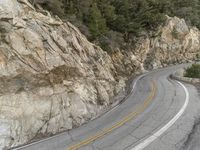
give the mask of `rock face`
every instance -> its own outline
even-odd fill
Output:
[[[149,50],[145,64],[148,68],[155,68],[161,66],[167,66],[168,64],[172,64],[188,62],[190,60],[192,60],[197,57],[197,56],[200,52],[200,33],[198,29],[196,28],[189,28],[186,24],[184,20],[182,19],[176,18],[178,17],[170,18],[168,16],[168,19],[165,26],[163,28],[162,27],[158,33],[158,37],[154,38],[150,40],[150,45]]]
[[[164,26],[160,27],[160,29],[150,37],[143,37],[139,39],[136,45],[136,48],[130,51],[125,52],[125,54],[120,51],[116,51],[112,56],[115,65],[121,68],[120,71],[124,72],[133,73],[137,70],[141,71],[145,69],[149,70],[150,69],[154,69],[167,66],[171,64],[184,63],[188,62],[197,58],[200,53],[200,32],[196,27],[189,28],[186,24],[184,20],[176,17],[168,17],[167,15],[167,20]]]
[[[14,0],[1,0],[0,3],[3,9],[2,10],[0,26],[0,88],[0,148],[14,146],[25,143],[39,136],[53,134],[79,126],[90,119],[95,117],[105,108],[112,103],[110,100],[117,92],[123,90],[125,86],[124,80],[114,77],[116,71],[109,56],[98,47],[92,44],[70,23],[63,23],[60,19],[56,19],[50,16],[49,13],[44,14],[34,11],[28,1],[20,1],[20,3]],[[15,3],[18,7],[17,10],[14,10]]]
[[[78,29],[68,22],[65,23],[58,18],[51,16],[47,11],[37,12],[27,0],[0,0],[0,85],[0,149],[26,143],[38,137],[50,135],[79,126],[88,121],[96,117],[111,104],[114,103],[113,97],[125,90],[125,83],[130,75],[138,72],[139,73],[148,68],[162,67],[174,63],[187,62],[185,61],[195,59],[200,49],[199,44],[199,31],[195,28],[190,29],[183,20],[176,18],[168,18],[166,25],[159,30],[156,37],[146,38],[141,38],[137,44],[136,49],[123,53],[119,50],[114,53],[110,56],[99,47],[91,43],[82,35]]]

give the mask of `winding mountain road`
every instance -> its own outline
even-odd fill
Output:
[[[15,150],[73,150],[79,149],[82,150],[184,150],[187,145],[194,126],[200,112],[200,98],[196,88],[192,85],[178,82],[170,79],[169,76],[171,74],[179,68],[183,67],[185,65],[179,65],[153,71],[139,77],[133,81],[133,88],[132,92],[124,102],[101,117],[90,122],[78,128],[32,144],[17,148]]]

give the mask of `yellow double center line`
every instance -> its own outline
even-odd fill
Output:
[[[155,81],[152,81],[152,86],[150,95],[146,98],[143,104],[136,109],[137,110],[133,112],[128,115],[111,127],[107,128],[102,131],[98,132],[94,135],[90,137],[85,140],[81,141],[81,142],[71,146],[66,150],[77,150],[82,147],[87,145],[100,138],[110,133],[114,130],[120,127],[126,123],[131,120],[139,114],[143,112],[152,101],[155,96],[157,88],[156,85]]]

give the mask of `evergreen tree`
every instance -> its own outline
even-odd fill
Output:
[[[46,8],[51,8],[51,11],[58,15],[63,16],[63,12],[65,12],[65,17],[67,18],[80,28],[89,37],[91,37],[91,40],[100,40],[103,35],[109,37],[109,33],[117,32],[117,35],[121,35],[124,40],[123,44],[131,45],[130,42],[141,33],[146,33],[150,30],[154,30],[161,25],[166,19],[165,15],[174,16],[184,18],[189,25],[194,26],[200,28],[200,0],[56,0],[52,1],[46,0],[45,4]],[[59,10],[63,8],[66,11]],[[63,2],[63,7],[60,6]]]
[[[100,10],[98,8],[96,3],[92,4],[89,10],[88,21],[88,25],[90,32],[91,30],[92,38],[94,39],[100,36],[101,35],[105,34],[107,31],[106,21],[103,17]]]

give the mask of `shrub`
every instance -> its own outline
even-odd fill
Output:
[[[186,69],[186,74],[185,75],[186,77],[195,78],[200,78],[200,64],[193,64],[192,66]]]

